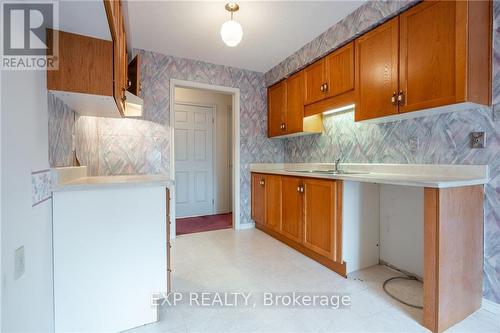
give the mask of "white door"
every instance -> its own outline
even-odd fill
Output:
[[[176,218],[182,217],[208,215],[213,214],[214,205],[213,188],[213,116],[214,112],[213,108],[208,107],[180,104],[175,104],[175,124],[174,129],[175,151],[175,176],[176,198]]]

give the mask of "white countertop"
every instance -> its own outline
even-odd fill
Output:
[[[53,191],[71,191],[86,190],[105,189],[129,187],[144,186],[163,186],[168,187],[173,185],[173,182],[167,177],[163,175],[134,175],[112,176],[87,176],[87,172],[86,167],[69,167],[65,168],[59,168],[53,169],[53,178],[54,182]]]
[[[338,166],[340,170],[351,172],[356,172],[356,174],[329,174],[306,172],[309,170],[324,170],[333,169],[334,165],[330,163],[274,163],[270,164],[251,164],[250,168],[251,172],[255,172],[325,179],[336,179],[341,180],[420,187],[441,188],[457,187],[486,184],[489,180],[488,165],[433,165],[399,164],[370,164],[342,163]]]

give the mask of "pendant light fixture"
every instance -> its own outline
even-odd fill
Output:
[[[235,3],[229,3],[225,5],[225,9],[230,13],[231,19],[227,21],[221,26],[220,33],[222,39],[225,44],[230,47],[234,47],[238,45],[242,40],[243,32],[241,25],[237,21],[233,20],[233,14],[239,10],[239,5]]]

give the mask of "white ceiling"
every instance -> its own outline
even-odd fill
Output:
[[[235,14],[235,19],[242,25],[244,33],[242,42],[235,48],[226,47],[219,35],[220,25],[230,18],[224,7],[226,2],[210,1],[195,2],[191,1],[164,1],[128,0],[125,5],[130,47],[155,51],[160,53],[253,70],[261,72],[266,72],[351,12],[362,4],[365,0],[337,1],[239,1],[240,11]]]
[[[58,26],[59,30],[93,37],[102,39],[111,40],[111,36],[103,2],[102,0],[86,0],[78,1],[68,0],[58,1],[59,16],[58,14],[59,23]]]

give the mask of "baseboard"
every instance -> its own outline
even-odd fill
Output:
[[[253,223],[248,223],[240,224],[238,229],[236,230],[243,230],[255,228],[255,223],[251,222]]]
[[[496,303],[485,298],[483,298],[482,301],[482,309],[483,309],[494,314],[500,315],[500,304]]]

